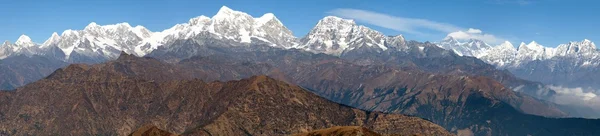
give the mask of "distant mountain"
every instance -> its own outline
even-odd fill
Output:
[[[45,79],[29,84],[12,92],[0,92],[0,126],[4,127],[0,134],[7,135],[35,135],[39,134],[68,135],[126,135],[145,124],[159,124],[156,128],[183,135],[288,135],[336,126],[362,126],[383,134],[399,134],[452,135],[441,127],[423,119],[397,114],[386,114],[378,112],[369,112],[334,103],[309,92],[297,86],[292,85],[264,76],[255,76],[237,81],[219,82],[205,82],[198,80],[170,80],[168,76],[141,76],[142,73],[165,75],[169,74],[169,70],[161,69],[172,65],[150,65],[154,59],[140,58],[125,55],[118,60],[110,63],[95,65],[74,64],[55,72]],[[151,67],[135,66],[139,64]]]
[[[448,36],[442,41],[436,44],[442,48],[454,51],[457,54],[461,56],[473,56],[477,57],[486,55],[488,48],[489,50],[492,46],[480,40],[474,39],[470,40],[467,42],[460,42],[452,37]]]
[[[57,60],[49,58],[38,56],[30,56],[21,55],[17,56],[13,56],[4,59],[0,61],[0,79],[0,90],[11,90],[24,85],[38,80],[39,79],[43,78],[51,73],[55,70],[62,67],[67,65],[67,63]]]
[[[534,41],[528,44],[522,43],[516,49],[509,41],[505,42],[498,46],[482,48],[474,48],[466,50],[459,44],[445,44],[446,42],[437,43],[439,46],[446,49],[453,50],[459,54],[465,54],[465,56],[474,56],[501,69],[508,69],[517,76],[524,79],[540,82],[557,86],[591,88],[599,89],[600,87],[597,83],[600,79],[598,74],[600,70],[600,53],[594,43],[586,39],[579,42],[571,42],[559,45],[555,48],[546,47],[541,45]],[[478,55],[469,54],[463,52],[484,52]]]

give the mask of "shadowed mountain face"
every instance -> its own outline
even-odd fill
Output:
[[[35,56],[30,57],[23,55],[17,56],[6,58],[0,61],[0,90],[11,90],[24,85],[35,81],[44,77],[48,75],[57,69],[67,65],[68,64],[59,60],[51,59],[45,57]]]
[[[375,112],[367,112],[331,102],[301,88],[263,76],[257,76],[237,81],[207,83],[198,79],[188,80],[170,80],[162,76],[172,74],[174,78],[187,78],[185,74],[176,75],[178,67],[170,64],[163,64],[149,58],[135,58],[131,56],[122,56],[119,60],[99,65],[71,65],[63,69],[58,70],[48,77],[20,88],[13,92],[0,92],[0,117],[1,134],[6,135],[126,135],[145,124],[160,124],[157,128],[178,134],[193,135],[287,135],[335,126],[362,126],[382,134],[399,134],[450,135],[444,128],[422,119],[396,114],[386,114]],[[145,75],[141,73],[151,73],[156,76]],[[154,71],[160,69],[165,73]]]

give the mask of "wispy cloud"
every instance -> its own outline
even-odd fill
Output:
[[[447,36],[458,40],[462,40],[477,39],[481,40],[487,43],[490,43],[495,44],[500,43],[507,40],[503,39],[505,38],[500,38],[490,34],[483,33],[483,31],[479,29],[469,28],[468,30],[464,31],[458,31],[449,33]]]
[[[450,24],[425,19],[413,18],[394,16],[386,14],[370,11],[355,9],[336,9],[328,12],[328,13],[339,17],[353,19],[359,22],[377,26],[410,34],[421,35],[428,35],[427,31],[428,32],[437,32],[445,34],[459,40],[477,39],[482,40],[489,43],[498,43],[504,41],[504,39],[497,37],[493,35],[484,33],[480,30],[471,28],[467,29]]]
[[[420,31],[425,29],[448,33],[451,32],[462,30],[462,28],[449,24],[432,21],[424,19],[412,18],[399,17],[370,11],[354,9],[336,9],[328,12],[328,13],[334,15],[339,16],[343,18],[348,18],[356,20],[356,21],[374,25],[406,33],[423,35],[424,33]]]

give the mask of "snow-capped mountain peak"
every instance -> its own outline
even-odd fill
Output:
[[[537,49],[535,50],[539,49],[543,49],[544,47],[536,42],[537,41],[533,41],[526,45],[526,47],[528,47],[530,49]]]
[[[518,49],[518,53],[516,57],[518,60],[522,61],[526,61],[539,60],[548,59],[554,57],[555,53],[554,54],[555,50],[554,48],[548,48],[541,45],[534,41],[533,41],[528,44],[522,43],[521,44]]]
[[[354,20],[348,19],[344,19],[339,17],[333,16],[326,16],[318,22],[316,27],[328,27],[347,28],[351,27],[356,26],[356,24]],[[343,30],[348,30],[346,29],[340,29]]]
[[[241,20],[252,18],[249,14],[240,11],[236,11],[226,6],[222,6],[220,9],[211,19],[217,22],[226,21],[233,21],[237,20],[238,21],[243,21]],[[248,23],[247,21],[246,23]]]
[[[511,48],[515,49],[514,45],[510,42],[508,41],[503,42],[501,45],[498,45],[505,48]]]
[[[57,32],[54,32],[49,39],[48,39],[43,43],[41,47],[46,47],[50,46],[54,44],[56,44],[60,41],[60,37]]]
[[[390,49],[399,50],[403,50],[408,49],[404,38],[402,35],[392,36],[387,36],[382,33],[362,25],[357,25],[355,21],[350,19],[346,19],[334,16],[327,16],[317,22],[314,28],[301,40],[301,44],[298,48],[314,52],[335,55],[341,55],[346,52],[355,51],[355,49],[362,49],[356,51],[369,51],[382,52]]]
[[[206,16],[202,15],[203,16],[194,17],[196,18],[191,18],[188,23],[189,25],[194,26],[203,26],[209,23],[211,19],[212,18],[210,18]]]
[[[451,36],[446,36],[442,41],[442,43],[444,43],[448,45],[456,45],[463,44],[461,43]]]
[[[566,44],[562,44],[557,47],[556,51],[557,55],[562,56],[583,56],[592,57],[597,54],[597,49],[594,43],[587,39],[582,40],[584,41],[578,42],[573,41]]]
[[[497,46],[493,47],[487,51],[486,55],[479,57],[481,59],[487,62],[497,66],[499,67],[503,67],[507,65],[509,65],[514,62],[517,51],[513,44],[508,41],[506,41],[501,44]],[[522,46],[525,46],[523,42]]]
[[[17,46],[24,47],[28,47],[35,46],[35,44],[31,39],[29,36],[25,35],[21,35],[17,40],[15,43]]]
[[[7,40],[5,40],[2,45],[3,46],[7,46],[11,44],[11,42]]]
[[[264,14],[264,15],[260,17],[255,19],[257,25],[263,25],[272,20],[278,21],[279,23],[279,21],[275,16],[273,13],[268,13]]]
[[[153,34],[153,32],[152,32],[146,28],[142,26],[138,25],[133,28],[132,27],[132,32],[133,32],[139,37],[143,39],[145,39],[151,37]]]
[[[193,37],[202,33],[211,35],[212,37],[224,40],[228,40],[240,43],[251,43],[255,40],[259,40],[272,46],[285,48],[289,48],[297,44],[295,36],[277,19],[273,13],[267,13],[257,18],[255,18],[248,14],[240,11],[236,11],[224,5],[211,19],[205,16],[201,16],[191,19],[187,24],[179,24],[156,35],[157,36],[151,39],[162,39],[156,37],[163,37],[164,40],[158,43],[168,43],[176,39],[188,39]]]
[[[461,41],[457,40],[451,36],[447,36],[440,42],[435,43],[440,47],[445,49],[454,51],[457,54],[461,56],[473,56],[477,57],[485,55],[487,50],[492,47],[488,44],[481,40],[476,39],[462,40]]]
[[[222,6],[218,11],[216,15],[214,16],[217,16],[223,14],[237,13],[241,13],[243,12],[235,11],[232,9],[226,6]]]
[[[92,22],[88,24],[84,29],[85,30],[92,30],[100,27],[96,22]]]

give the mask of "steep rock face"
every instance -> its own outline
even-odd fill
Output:
[[[126,52],[130,54],[143,55],[136,52],[135,50],[136,46],[144,43],[144,41],[152,36],[152,32],[142,26],[137,26],[133,27],[126,23],[122,23],[102,26],[92,22],[82,30],[65,30],[59,37],[57,33],[53,33],[52,35],[40,48],[58,47],[65,55],[63,59],[68,62],[81,63],[96,63],[103,62],[107,60],[116,59],[121,51]]]
[[[257,42],[262,42],[266,43],[270,46],[284,48],[291,48],[297,45],[296,39],[292,32],[285,27],[272,13],[267,13],[258,18],[254,18],[248,14],[243,12],[233,10],[225,6],[223,6],[212,18],[201,16],[193,18],[187,23],[183,24],[179,24],[167,30],[157,33],[157,36],[164,37],[159,43],[168,46],[173,42],[179,40],[194,39],[194,37],[213,38],[217,40],[228,41],[234,45],[245,45]],[[152,49],[144,48],[141,50],[147,50],[147,53],[158,47],[153,47]]]
[[[489,50],[490,53],[480,57],[480,59],[489,63],[492,65],[499,67],[507,67],[513,65],[513,62],[516,62],[515,57],[517,53],[517,49],[514,46],[514,45],[507,41],[506,41],[500,45],[494,47]]]
[[[57,69],[67,65],[68,64],[59,60],[44,58],[46,57],[34,56],[29,57],[24,55],[18,56],[12,56],[1,61],[0,62],[0,80],[0,90],[11,90],[24,85],[45,77]]]
[[[364,26],[358,25],[352,20],[344,19],[332,16],[327,16],[318,22],[314,28],[300,41],[302,45],[297,48],[317,53],[324,53],[338,56],[346,52],[363,47],[369,47],[378,50],[379,52],[387,50],[391,48],[395,50],[403,48],[404,43],[404,39],[402,36],[388,37],[379,32]]]
[[[71,65],[54,73],[47,78],[18,89],[14,92],[0,92],[0,101],[2,134],[15,135],[34,135],[41,134],[64,135],[125,135],[144,124],[162,124],[158,128],[179,134],[190,135],[242,135],[246,134],[259,135],[286,135],[341,125],[365,126],[383,134],[400,134],[451,135],[441,127],[417,117],[409,117],[397,114],[386,114],[374,112],[367,112],[331,102],[301,88],[262,75],[237,81],[207,83],[199,80],[169,80],[159,76],[144,76],[140,74],[147,73],[158,74],[150,68],[141,65],[148,63],[135,63],[136,60],[155,61],[151,59],[137,58],[124,55],[117,62],[100,65]],[[169,67],[169,65],[154,65],[154,70]],[[134,64],[128,66],[120,64]]]
[[[477,57],[486,55],[487,52],[492,46],[480,40],[474,39],[464,42],[460,42],[452,37],[448,36],[442,41],[436,44],[442,48],[453,51],[457,54],[461,56],[473,56]]]

